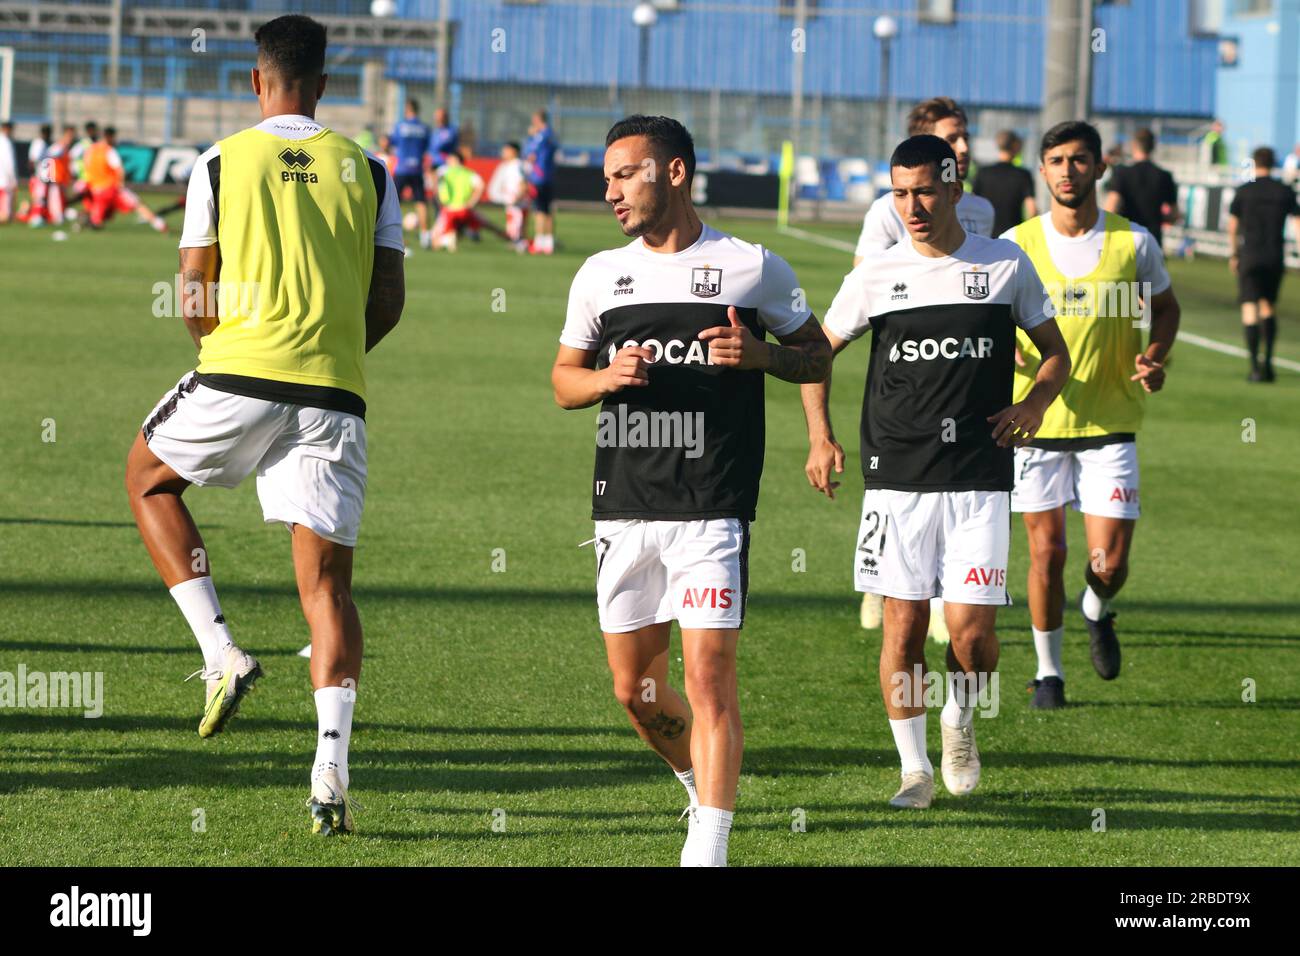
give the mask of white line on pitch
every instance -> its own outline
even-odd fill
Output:
[[[1242,347],[1224,343],[1189,332],[1180,331],[1177,336],[1177,342],[1185,342],[1227,355],[1242,358],[1248,357],[1248,351]],[[779,231],[797,238],[830,248],[848,252],[856,252],[856,247],[850,243],[813,233],[794,227],[787,226]],[[1274,357],[1273,365],[1293,371],[1300,372],[1300,362],[1278,357]]]

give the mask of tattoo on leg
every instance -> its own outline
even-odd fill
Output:
[[[671,740],[678,738],[685,730],[685,719],[678,717],[671,717],[661,710],[658,714],[647,720],[640,720],[641,724],[649,731],[659,734],[665,738]]]

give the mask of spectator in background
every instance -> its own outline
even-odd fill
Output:
[[[0,122],[0,225],[11,222],[14,200],[17,188],[17,173],[16,158],[12,140],[13,124],[9,121]]]
[[[1211,125],[1210,131],[1204,137],[1201,144],[1201,162],[1206,165],[1217,166],[1228,166],[1228,151],[1226,141],[1223,136],[1224,126],[1221,120],[1215,119]]]
[[[1238,279],[1242,323],[1250,358],[1249,382],[1274,382],[1272,359],[1276,328],[1274,309],[1284,271],[1284,234],[1287,216],[1296,216],[1296,235],[1300,237],[1300,210],[1294,190],[1270,175],[1277,159],[1272,148],[1260,147],[1253,152],[1254,179],[1238,187],[1229,208],[1228,236],[1231,253],[1229,264]],[[1259,357],[1261,343],[1264,351],[1262,363]]]
[[[981,167],[974,180],[973,193],[990,201],[994,210],[993,236],[999,236],[1024,220],[1034,218],[1037,214],[1033,176],[1027,171],[1015,163],[1024,143],[1014,131],[1004,130],[997,134],[998,162],[987,167]]]
[[[1108,212],[1119,214],[1146,228],[1155,238],[1157,246],[1162,248],[1164,224],[1177,222],[1179,218],[1176,183],[1170,173],[1151,160],[1157,139],[1151,129],[1141,128],[1136,131],[1131,142],[1133,161],[1132,165],[1118,167],[1111,176],[1105,208]]]
[[[397,157],[393,151],[391,138],[387,135],[381,135],[378,139],[377,148],[374,153],[375,157],[383,162],[389,171],[390,175],[394,175],[397,167]]]
[[[505,207],[506,223],[506,235],[518,251],[527,251],[527,242],[524,237],[529,204],[529,189],[523,162],[520,157],[521,149],[520,144],[512,141],[505,144],[500,151],[500,160],[488,184],[486,198]]]
[[[1289,182],[1296,182],[1300,177],[1300,143],[1297,143],[1294,147],[1292,152],[1288,154],[1283,164],[1283,179]]]
[[[531,253],[549,255],[554,253],[554,221],[551,209],[553,194],[554,160],[557,145],[545,111],[539,110],[533,114],[529,130],[529,137],[524,146],[524,150],[535,215],[534,237],[530,249]]]
[[[450,123],[448,111],[444,108],[435,109],[430,151],[434,170],[442,166],[448,154],[458,152],[460,147],[459,138],[459,128]]]

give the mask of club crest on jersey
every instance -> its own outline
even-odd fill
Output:
[[[989,296],[989,273],[980,271],[962,272],[963,282],[963,293],[968,298],[976,300],[983,300]]]
[[[722,270],[706,266],[692,269],[691,288],[691,294],[700,297],[709,298],[718,296],[720,292],[721,274]]]

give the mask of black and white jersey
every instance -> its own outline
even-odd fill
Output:
[[[739,319],[760,340],[768,331],[781,336],[800,328],[811,315],[792,269],[781,257],[705,225],[697,242],[675,255],[648,250],[640,238],[621,248],[598,253],[586,261],[573,280],[561,343],[572,348],[597,351],[596,369],[606,368],[621,347],[634,343],[652,351],[647,386],[628,387],[604,399],[597,423],[593,518],[602,519],[691,520],[710,518],[754,519],[764,456],[764,372],[709,365],[707,343],[697,337],[708,328],[728,325],[727,308],[735,305]]]
[[[841,339],[852,340],[872,329],[870,361],[861,421],[861,457],[866,487],[916,491],[1009,491],[1012,485],[1013,449],[996,447],[987,418],[1011,404],[1016,326],[1030,330],[1053,315],[1051,304],[1028,256],[1012,242],[969,234],[961,247],[949,257],[922,257],[909,239],[862,263],[846,277],[827,314],[825,326]]]

